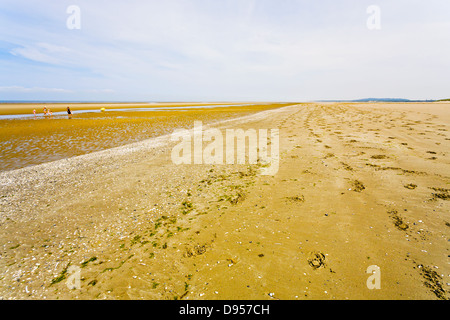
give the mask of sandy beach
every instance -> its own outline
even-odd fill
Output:
[[[189,164],[175,165],[171,160],[171,152],[175,144],[167,133],[146,140],[23,168],[0,172],[0,299],[218,299],[449,299],[450,175],[450,103],[300,103],[294,105],[210,120],[210,126],[223,131],[230,128],[255,129],[279,128],[280,150],[279,170],[275,176],[261,175],[261,164],[221,165]],[[381,277],[379,290],[367,286],[369,266],[378,266]],[[71,277],[71,267],[76,267],[80,275],[80,287],[70,290],[67,284]]]

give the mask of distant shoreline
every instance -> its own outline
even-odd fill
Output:
[[[130,108],[155,107],[178,107],[195,105],[196,106],[208,106],[215,105],[219,106],[224,105],[240,105],[249,104],[249,102],[179,102],[175,103],[173,102],[33,102],[8,103],[2,102],[0,104],[0,115],[8,115],[31,114],[35,108],[37,113],[41,113],[44,106],[51,109],[54,112],[58,112],[65,111],[68,105],[72,110],[85,110],[101,108],[110,109]],[[259,104],[265,104],[264,102]]]
[[[346,100],[318,100],[314,102],[338,102],[357,103],[361,103],[368,102],[372,103],[385,102],[395,102],[402,103],[400,102],[411,103],[428,103],[432,102],[449,101],[449,99],[441,99],[437,100],[433,99],[429,100],[414,100],[398,98],[364,98],[366,99]]]
[[[85,110],[105,108],[106,109],[135,108],[149,107],[150,108],[167,107],[198,106],[222,106],[220,105],[270,104],[275,102],[265,101],[264,102],[258,101],[244,101],[200,102],[112,102],[92,102],[84,101],[80,102],[62,101],[47,102],[39,101],[0,101],[0,115],[12,115],[31,114],[35,108],[37,113],[41,113],[44,106],[48,107],[54,112],[58,112],[65,111],[68,105],[74,110]],[[414,100],[390,98],[367,98],[369,99],[347,100],[325,100],[288,102],[291,103],[401,103],[444,103],[450,101],[450,99],[430,100]],[[286,102],[276,102],[279,103],[288,103]]]
[[[418,99],[396,98],[363,98],[359,99],[321,99],[290,101],[235,101],[231,100],[223,101],[106,101],[84,100],[77,101],[75,100],[0,100],[0,105],[11,104],[15,105],[26,104],[193,104],[191,103],[200,104],[219,104],[242,103],[261,103],[263,102],[267,103],[284,102],[289,103],[293,102],[300,103],[329,102],[435,102],[450,101],[450,98],[434,99]]]

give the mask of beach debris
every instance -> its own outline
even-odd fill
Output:
[[[349,171],[353,171],[353,168],[347,164],[343,162],[341,162],[341,164],[344,168],[345,170]]]
[[[432,270],[432,268],[427,266],[419,265],[420,272],[423,277],[425,281],[424,283],[426,287],[430,288],[433,293],[435,294],[438,299],[444,300],[448,300],[447,296],[446,295],[446,291],[441,284],[442,278],[436,271]]]
[[[304,202],[305,200],[304,196],[302,195],[296,195],[298,196],[294,196],[286,197],[287,200],[294,202]]]
[[[370,157],[373,159],[385,159],[388,157],[385,155],[374,155]]]
[[[351,183],[353,184],[353,188],[352,190],[356,192],[360,192],[365,189],[365,187],[362,182],[358,181],[359,180],[355,180]]]
[[[405,187],[405,188],[413,190],[414,189],[418,186],[412,183],[408,184],[403,186]]]
[[[21,244],[16,244],[18,245],[12,246],[9,248],[10,250],[18,248],[20,245]]]
[[[388,213],[391,217],[393,219],[394,225],[400,230],[406,231],[409,227],[403,220],[404,219],[400,216],[399,215],[397,210],[392,210],[388,211]]]
[[[450,198],[450,194],[448,193],[432,193],[433,198],[434,200],[438,199],[445,200],[449,200]]]
[[[239,190],[234,196],[230,197],[229,202],[233,205],[235,205],[244,200],[246,196],[245,197],[245,193],[241,190]]]
[[[246,194],[243,189],[239,186],[229,186],[228,188],[232,190],[231,194],[222,195],[219,199],[218,201],[228,201],[231,205],[236,205],[246,199]]]
[[[193,247],[187,247],[186,249],[185,256],[187,257],[191,257],[204,254],[206,251],[207,246],[205,245],[196,245]]]
[[[90,285],[91,286],[95,286],[96,285],[98,281],[95,279],[91,281],[88,283],[88,287]]]
[[[230,267],[238,262],[236,261],[231,258],[227,258],[226,260],[231,263],[228,264],[228,267]]]
[[[50,286],[60,282],[65,279],[66,279],[67,274],[69,266],[70,266],[70,261],[62,271],[59,276],[51,280],[51,282]]]
[[[186,201],[182,202],[182,212],[184,215],[189,213],[194,210],[193,205],[191,201]]]
[[[82,267],[88,266],[86,265],[90,262],[96,261],[97,259],[97,257],[93,256],[95,257],[92,257],[89,259],[81,263],[81,267],[84,268]]]

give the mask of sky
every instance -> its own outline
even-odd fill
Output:
[[[0,100],[79,101],[300,101],[373,98],[437,99],[450,97],[450,1],[446,0],[315,0],[87,0],[0,0]],[[79,11],[70,10],[74,5]]]

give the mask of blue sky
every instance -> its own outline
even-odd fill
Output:
[[[0,100],[147,101],[304,101],[324,99],[353,99],[371,97],[383,97],[419,99],[450,98],[450,0],[419,1],[415,0],[339,0],[153,0],[149,1],[81,0],[0,0]],[[66,11],[71,4],[80,7],[81,29],[70,30],[65,23],[70,15]],[[380,7],[380,30],[368,30],[367,21],[371,15],[366,10],[371,4]]]

